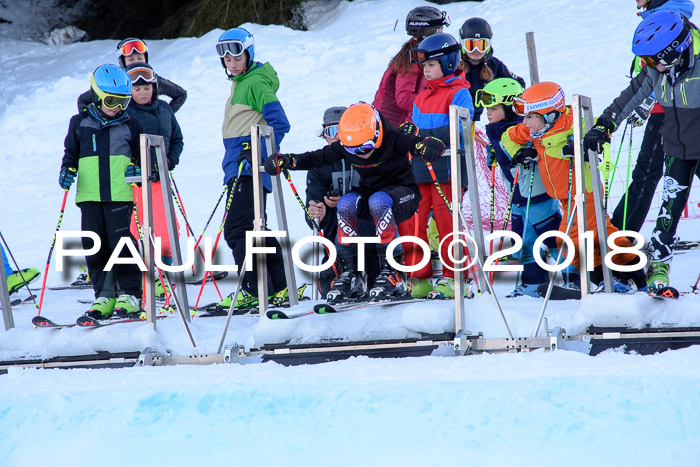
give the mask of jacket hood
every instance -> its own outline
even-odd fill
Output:
[[[651,14],[657,11],[662,10],[672,10],[677,12],[689,19],[692,15],[695,7],[694,3],[690,0],[669,0],[661,5],[657,7],[650,8],[649,10],[639,12],[639,16],[645,18]]]
[[[453,73],[438,79],[430,80],[426,81],[426,86],[434,90],[439,87],[449,87],[453,85],[454,81],[460,80],[467,83],[467,88],[470,88],[469,83],[465,80],[464,76],[464,72],[462,69],[458,69]]]
[[[250,68],[244,73],[235,77],[231,77],[230,79],[236,82],[240,82],[255,76],[259,79],[267,80],[272,87],[275,93],[279,90],[279,79],[277,74],[273,67],[268,63],[253,62]]]

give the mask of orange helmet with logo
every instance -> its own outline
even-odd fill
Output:
[[[379,112],[372,105],[362,102],[349,106],[343,113],[338,124],[338,130],[340,142],[347,151],[353,154],[360,155],[365,154],[376,148],[380,147],[383,139],[383,129]]]
[[[514,99],[513,108],[516,113],[523,116],[532,113],[536,113],[542,115],[547,120],[551,113],[557,116],[563,112],[565,108],[565,95],[563,90],[558,84],[551,82],[541,82],[531,86],[525,90],[521,96]]]

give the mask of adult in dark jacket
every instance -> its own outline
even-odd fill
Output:
[[[422,138],[395,130],[370,104],[360,103],[349,107],[343,114],[339,123],[340,140],[318,150],[299,154],[275,154],[265,161],[265,170],[269,175],[278,175],[282,170],[293,169],[306,170],[344,160],[352,165],[360,176],[359,185],[340,198],[338,205],[338,254],[344,272],[335,282],[327,298],[333,300],[360,297],[366,292],[363,275],[357,272],[357,255],[354,245],[342,243],[345,238],[358,237],[358,217],[370,220],[375,224],[375,235],[381,239],[377,247],[382,265],[381,271],[375,280],[375,287],[370,293],[371,297],[400,296],[407,294],[406,275],[392,267],[387,257],[387,246],[398,234],[397,224],[411,217],[416,210],[421,197],[407,156],[407,152],[432,162],[438,159],[444,150],[444,143],[433,137]]]
[[[460,35],[462,46],[462,61],[459,66],[464,72],[464,77],[470,85],[470,92],[474,104],[477,91],[484,88],[487,83],[497,78],[508,78],[515,79],[521,86],[525,87],[525,80],[511,72],[500,60],[493,56],[493,48],[491,44],[493,34],[489,23],[484,19],[475,17],[465,21],[460,29]],[[479,121],[484,108],[475,106],[473,122]]]
[[[126,38],[117,45],[117,53],[119,65],[124,69],[129,65],[133,63],[148,63],[148,48],[145,41],[135,38]],[[187,94],[186,90],[174,83],[158,75],[158,91],[161,96],[166,96],[172,98],[169,104],[174,113],[179,110],[187,99]],[[80,95],[78,99],[78,108],[79,112],[86,107],[92,102],[92,91],[88,90]]]

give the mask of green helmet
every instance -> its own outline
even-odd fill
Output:
[[[511,107],[515,98],[520,96],[524,92],[524,88],[515,80],[510,78],[498,78],[486,84],[483,89],[477,90],[475,97],[475,105],[487,108],[502,104],[507,108]]]

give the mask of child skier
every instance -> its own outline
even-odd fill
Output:
[[[246,252],[245,232],[253,229],[254,218],[252,173],[250,145],[251,141],[250,130],[252,124],[265,124],[273,127],[275,140],[278,147],[290,126],[284,111],[276,96],[279,85],[277,74],[270,64],[255,61],[254,37],[243,27],[226,30],[218,39],[216,50],[228,78],[232,82],[231,93],[227,101],[222,129],[225,154],[223,159],[224,181],[229,187],[229,196],[233,196],[233,203],[224,224],[224,237],[231,250],[240,274]],[[247,265],[244,281],[237,297],[233,298],[233,293],[223,299],[221,306],[228,309],[234,299],[236,309],[247,308],[258,305],[256,276],[251,265]],[[266,254],[267,268],[271,283],[271,290],[276,294],[286,294],[286,284],[281,249],[276,239],[268,238],[265,245],[276,247],[276,254]],[[264,203],[267,195],[273,189],[268,175],[263,174]],[[263,145],[262,158],[267,159],[266,149]]]
[[[465,80],[462,70],[458,69],[460,58],[460,44],[454,37],[445,33],[438,33],[423,40],[416,49],[411,51],[412,61],[421,65],[426,81],[426,88],[418,94],[413,107],[412,121],[421,137],[432,136],[444,142],[450,140],[449,105],[456,105],[469,109],[471,117],[474,111],[468,84]],[[444,195],[449,203],[453,202],[450,181],[450,156],[439,158],[432,166],[432,175],[423,159],[416,158],[412,161],[413,171],[421,196],[417,215],[402,224],[402,232],[406,232],[428,242],[426,229],[431,209],[435,220],[440,240],[452,232],[452,214],[442,197]],[[447,298],[454,298],[454,263],[448,258],[449,242],[443,242],[441,256],[444,263],[442,277],[435,284],[434,290]],[[430,262],[422,269],[413,273],[412,294],[418,297],[425,297],[433,288],[431,282],[432,270]],[[460,161],[463,189],[467,188],[466,163],[464,158]],[[442,192],[440,195],[432,177],[435,176]]]
[[[659,10],[648,16],[638,25],[633,38],[632,52],[646,61],[646,67],[597,119],[596,126],[585,135],[584,147],[601,153],[602,146],[623,120],[653,91],[666,115],[660,131],[663,138],[663,148],[667,159],[664,176],[664,188],[661,207],[649,244],[651,259],[647,282],[652,292],[670,284],[669,276],[673,253],[672,247],[678,223],[688,200],[690,188],[700,157],[700,146],[698,138],[700,134],[700,31],[678,12],[669,10]]]
[[[488,123],[485,128],[490,143],[488,153],[488,167],[498,164],[504,177],[511,186],[512,192],[511,210],[512,214],[512,230],[523,239],[523,246],[516,255],[524,270],[520,276],[521,282],[507,297],[529,296],[538,297],[537,289],[538,285],[549,281],[549,274],[535,263],[533,255],[533,245],[538,236],[550,230],[557,230],[562,220],[562,215],[559,201],[551,198],[547,194],[539,172],[534,169],[534,164],[511,166],[511,159],[504,151],[500,144],[501,138],[508,129],[523,122],[523,118],[515,113],[512,106],[514,99],[521,96],[524,90],[517,80],[509,78],[498,78],[486,84],[484,88],[476,92],[476,106],[486,108]],[[551,237],[544,242],[553,251],[553,255],[556,259],[556,239]],[[516,173],[518,178],[515,184]]]
[[[318,218],[320,227],[324,237],[337,244],[337,204],[340,196],[347,194],[352,188],[359,186],[359,175],[353,166],[340,159],[333,164],[311,169],[307,172],[306,189],[306,200],[309,212],[313,218]],[[331,107],[324,112],[321,136],[328,145],[339,140],[338,126],[340,118],[346,107]],[[379,262],[377,258],[376,245],[366,245],[365,250],[365,264],[367,271],[368,287],[372,287],[374,279],[379,272]],[[321,296],[326,297],[336,276],[334,268],[329,268],[320,273]],[[358,219],[359,236],[374,236],[375,228],[372,222],[362,219]],[[307,223],[311,228],[311,221],[307,218]],[[327,255],[324,255],[323,261],[327,261]]]
[[[327,297],[330,302],[361,299],[366,293],[364,274],[358,272],[356,245],[343,243],[343,238],[358,237],[358,218],[370,219],[374,223],[380,242],[377,248],[381,263],[381,270],[370,293],[370,299],[390,299],[405,296],[407,292],[406,274],[395,270],[388,262],[386,248],[389,242],[397,236],[397,224],[411,217],[417,209],[420,197],[407,155],[409,151],[414,157],[421,157],[430,162],[438,160],[444,150],[444,144],[438,139],[430,136],[423,139],[392,128],[374,107],[365,103],[351,105],[343,114],[339,123],[340,140],[318,150],[299,154],[275,154],[265,161],[265,171],[274,177],[286,170],[306,170],[344,160],[353,166],[360,176],[360,185],[339,199],[337,207],[339,245],[337,249],[342,272],[335,282]],[[401,263],[401,252],[397,262]]]
[[[576,192],[573,159],[574,152],[573,139],[573,117],[571,107],[565,105],[565,95],[560,86],[551,82],[540,82],[525,90],[522,95],[514,100],[514,111],[524,117],[523,123],[511,127],[503,135],[501,140],[506,153],[512,156],[511,162],[513,166],[536,162],[545,190],[550,197],[567,205],[567,216],[562,218],[559,228],[560,232],[566,232],[568,217],[572,215],[573,194]],[[594,201],[587,161],[586,164],[585,183],[587,224],[584,229],[594,233],[593,245],[595,270],[591,274],[591,281],[599,285],[602,280],[602,259],[600,255]],[[642,269],[632,273],[613,272],[615,280],[615,290],[621,292],[629,291],[628,279],[634,279],[637,288],[645,287]],[[620,265],[632,265],[640,259],[635,255],[630,253],[619,253],[614,256],[614,263]],[[574,220],[569,236],[577,246],[579,227]],[[631,242],[623,237],[616,240],[616,245],[623,247],[631,247]],[[617,231],[606,214],[608,236]],[[578,262],[578,252],[575,248],[573,264],[581,271]],[[561,240],[557,238],[557,245],[561,245]],[[568,184],[570,179],[574,185]]]
[[[482,18],[474,17],[465,21],[459,31],[462,47],[462,61],[459,66],[464,72],[465,78],[470,85],[470,92],[475,103],[476,93],[489,82],[496,78],[510,78],[516,80],[521,86],[525,86],[524,80],[511,72],[500,60],[493,56],[493,50],[491,43],[493,36],[492,30],[488,22]],[[479,106],[475,107],[473,122],[478,122],[483,111]]]
[[[65,148],[58,184],[65,190],[69,189],[78,174],[76,203],[81,210],[81,230],[94,232],[100,237],[101,247],[97,253],[86,257],[87,265],[96,299],[86,315],[94,319],[106,319],[114,315],[122,317],[138,317],[140,313],[141,283],[141,272],[135,264],[117,264],[112,268],[114,281],[105,281],[107,273],[104,269],[110,256],[122,237],[127,237],[133,242],[129,229],[133,208],[133,197],[131,188],[125,181],[125,177],[140,175],[139,162],[139,135],[142,131],[140,124],[124,112],[131,99],[131,81],[125,70],[115,65],[100,65],[91,76],[93,102],[81,113],[72,117],[64,144]],[[88,249],[93,246],[93,240],[83,237],[83,248]]]
[[[166,156],[168,167],[164,170],[173,170],[178,163],[184,146],[182,132],[172,109],[165,101],[158,99],[159,86],[158,79],[151,66],[145,63],[137,62],[127,65],[126,70],[132,80],[132,101],[125,111],[140,123],[144,133],[163,136]],[[161,237],[161,257],[164,264],[172,265],[172,255],[160,180],[151,183],[152,195],[153,219],[155,236]],[[139,220],[143,219],[143,211],[141,189],[137,186],[134,190]],[[164,297],[165,289],[159,277],[155,278],[155,291],[156,297]],[[134,217],[131,224],[131,232],[134,237],[138,237],[138,230]]]
[[[421,6],[411,9],[406,18],[406,32],[413,37],[402,45],[401,49],[391,60],[387,69],[383,75],[372,105],[376,107],[389,122],[392,126],[397,127],[402,123],[410,120],[414,101],[418,93],[424,88],[425,82],[420,65],[410,62],[410,51],[416,47],[422,39],[442,31],[443,26],[447,26],[451,24],[447,13],[431,6]]]
[[[149,55],[148,47],[144,41],[134,37],[121,40],[117,46],[116,53],[120,67],[126,69],[129,64],[136,63],[148,63]],[[174,83],[158,75],[158,90],[160,95],[171,97],[170,106],[173,112],[177,112],[182,106],[187,98],[187,94],[186,90]],[[91,91],[87,91],[79,96],[78,103],[78,110],[81,111],[89,105],[92,101]]]

